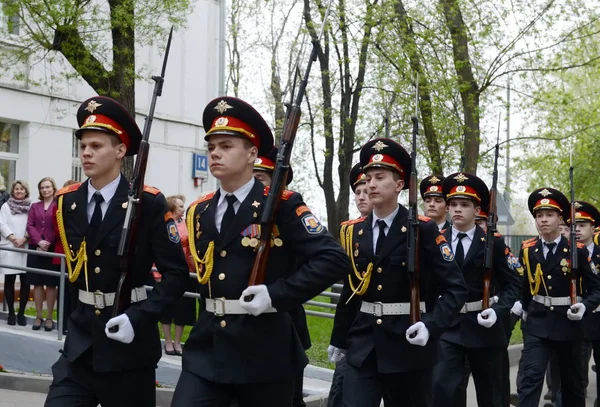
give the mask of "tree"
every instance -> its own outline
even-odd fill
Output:
[[[57,53],[62,55],[80,77],[100,95],[112,97],[123,105],[131,115],[135,117],[135,83],[138,73],[135,61],[135,46],[152,44],[155,39],[159,39],[161,46],[171,25],[180,25],[185,21],[185,17],[191,6],[190,0],[109,0],[101,2],[93,2],[89,0],[0,0],[6,15],[11,16],[13,20],[18,17],[23,34],[18,38],[16,46],[2,52],[4,66],[15,61],[30,61],[31,56],[40,56],[44,58],[53,58]],[[132,158],[124,161],[125,176],[129,176],[132,169]],[[66,77],[73,75],[67,71]]]

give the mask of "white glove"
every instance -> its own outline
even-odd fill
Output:
[[[105,328],[105,332],[108,338],[127,344],[131,343],[135,337],[135,333],[133,328],[127,315],[126,314],[122,314],[118,316],[110,319],[106,324]],[[108,329],[114,326],[118,326],[118,331],[115,333],[111,333]]]
[[[523,313],[524,311],[522,305],[520,301],[516,301],[510,311],[513,314],[520,317]]]
[[[427,344],[429,337],[429,332],[427,328],[423,322],[419,321],[408,328],[406,332],[406,338],[409,343],[413,345],[421,346],[425,346]],[[410,337],[415,333],[414,337]]]
[[[567,315],[568,319],[574,321],[578,321],[582,319],[586,310],[586,306],[582,303],[576,303],[571,306],[567,311]]]
[[[527,318],[528,313],[527,311],[523,311],[522,318],[523,322],[525,322]]]
[[[332,363],[337,363],[342,360],[345,356],[345,350],[336,347],[331,345],[329,345],[327,349],[328,355],[328,360]]]
[[[258,285],[256,286],[251,286],[247,288],[243,291],[241,296],[239,300],[241,307],[252,315],[257,316],[261,314],[271,307],[272,305],[271,299],[266,286],[264,285]],[[249,296],[253,294],[253,299],[249,302],[245,302],[245,297]]]
[[[495,312],[492,308],[488,308],[477,314],[477,320],[480,325],[486,328],[490,328],[491,327],[495,324],[497,320],[497,316]]]

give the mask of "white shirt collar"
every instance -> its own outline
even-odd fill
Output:
[[[391,214],[384,218],[378,218],[374,211],[373,212],[373,217],[372,228],[374,228],[377,224],[377,220],[381,219],[385,221],[387,227],[389,228],[393,222],[399,210],[399,204]]]
[[[219,205],[224,201],[227,194],[232,194],[236,197],[237,201],[241,204],[246,198],[250,192],[255,182],[257,182],[253,176],[248,183],[239,188],[235,191],[231,193],[226,191],[221,187],[219,188],[220,192],[220,196],[217,205]]]
[[[88,181],[88,195],[87,199],[88,205],[92,200],[95,192],[99,191],[103,198],[105,203],[109,203],[114,196],[118,187],[121,178],[121,174],[119,174],[116,179],[112,181],[99,190],[93,187],[92,183]]]
[[[592,241],[587,247],[588,251],[590,254],[591,255],[593,254],[595,243]]]
[[[557,247],[560,242],[562,238],[562,236],[560,233],[557,238],[554,240],[552,241],[557,244],[556,245],[555,247]],[[545,239],[541,238],[543,244],[544,243],[553,243],[551,242],[546,242]]]
[[[466,232],[463,232],[467,234],[467,238],[468,238],[472,241],[474,238],[475,231],[477,227],[478,226],[473,227],[473,228]],[[460,231],[458,230],[453,226],[452,227],[452,240],[454,240],[458,238],[457,235],[462,232]]]

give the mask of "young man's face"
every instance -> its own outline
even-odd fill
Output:
[[[559,212],[555,210],[545,209],[540,209],[535,212],[535,219],[537,228],[539,232],[542,236],[552,236],[558,232],[560,224],[560,216]]]
[[[586,245],[592,242],[593,238],[594,230],[594,225],[590,222],[587,221],[583,222],[576,222],[576,234],[577,240],[582,242],[586,244]]]
[[[424,212],[425,216],[429,217],[439,222],[440,224],[442,219],[445,220],[446,215],[448,212],[448,208],[445,201],[442,197],[435,197],[429,196],[424,199]]]
[[[254,170],[253,172],[253,176],[260,181],[261,181],[262,184],[266,186],[270,186],[272,179],[272,178],[271,174],[265,171],[259,170]]]
[[[475,223],[476,225],[480,227],[485,231],[487,231],[487,219],[483,218],[476,218]]]
[[[368,191],[368,196],[372,206],[376,207],[380,205],[385,205],[386,203],[397,202],[398,195],[404,186],[404,181],[401,179],[394,179],[394,175],[391,170],[379,168],[369,168],[366,173],[366,183]]]
[[[475,217],[478,212],[479,214],[480,207],[475,205],[475,204],[472,200],[464,198],[454,198],[449,201],[448,205],[453,225],[460,230],[473,227],[475,223]]]
[[[362,183],[355,187],[354,198],[357,208],[362,216],[366,216],[371,212],[372,208],[368,195],[368,189],[366,183]]]
[[[559,227],[560,234],[566,238],[569,238],[570,234],[570,229],[567,225],[561,224]]]
[[[211,135],[208,141],[208,161],[211,174],[220,180],[226,179],[244,174],[250,168],[252,168],[257,155],[257,147],[248,145],[247,141],[240,137],[225,135]]]
[[[114,146],[113,136],[101,131],[95,130],[87,130],[81,135],[79,155],[85,175],[92,180],[97,179],[120,170],[120,163],[126,152],[125,144],[121,143]]]

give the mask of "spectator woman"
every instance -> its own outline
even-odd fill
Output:
[[[194,298],[182,297],[173,307],[167,310],[160,320],[162,327],[165,340],[164,350],[167,355],[173,355],[182,356],[182,350],[181,339],[185,325],[194,325],[196,321],[196,302]],[[185,224],[184,213],[184,202],[185,198],[181,195],[175,195],[167,198],[169,209],[177,226],[181,241],[185,248],[187,246],[188,232]],[[196,292],[196,288],[192,279],[190,279],[186,291]],[[175,336],[173,341],[171,334],[171,326],[172,322],[175,326]]]
[[[5,203],[7,202],[10,197],[10,193],[6,192],[6,187],[4,178],[1,173],[0,176],[0,207]]]
[[[26,228],[28,215],[31,205],[29,198],[29,188],[26,182],[17,180],[11,184],[10,196],[6,203],[0,209],[0,246],[9,247],[24,248],[27,241]],[[29,296],[30,289],[26,272],[9,268],[0,268],[0,273],[5,275],[4,287],[6,300],[8,305],[8,325],[15,325],[17,321],[21,326],[27,325],[24,313]],[[26,267],[27,254],[3,250],[0,253],[0,263],[21,267]],[[14,305],[15,299],[15,287],[16,275],[20,275],[20,308],[16,317]]]
[[[32,204],[27,223],[27,232],[30,238],[29,249],[44,252],[52,252],[55,245],[56,237],[53,218],[56,208],[54,197],[57,190],[55,182],[51,177],[45,177],[38,182],[39,202]],[[53,276],[35,273],[29,273],[29,283],[34,286],[34,299],[36,310],[36,319],[32,329],[39,330],[43,324],[46,331],[54,330],[53,312],[56,300],[58,281],[58,276]],[[27,263],[28,267],[58,271],[58,267],[52,263],[52,257],[29,255]],[[45,299],[46,303],[47,319],[43,323],[43,303]]]

